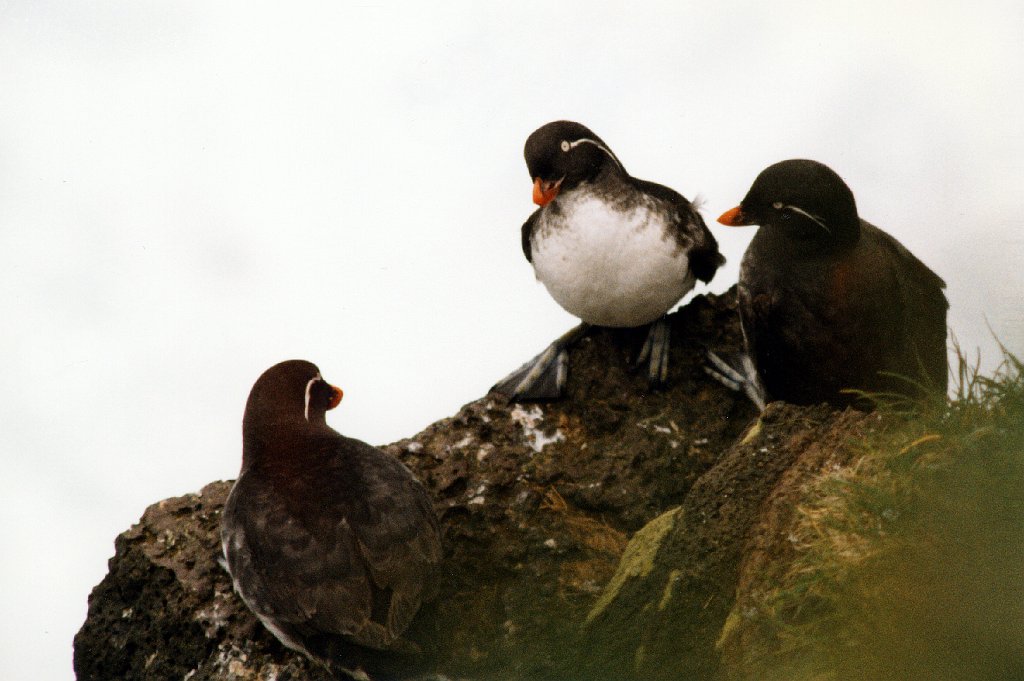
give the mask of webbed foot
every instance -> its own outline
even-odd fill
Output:
[[[539,401],[559,399],[563,396],[567,379],[568,365],[568,348],[582,337],[590,327],[586,324],[581,324],[556,340],[542,352],[493,386],[490,392],[495,392],[505,396],[511,401]]]
[[[647,376],[649,385],[653,387],[663,385],[667,382],[669,361],[670,339],[671,329],[667,317],[663,316],[650,325],[646,339],[640,353],[637,358],[636,363],[638,367],[647,361]]]
[[[758,408],[763,412],[767,399],[766,392],[751,358],[747,353],[740,353],[730,356],[728,361],[712,351],[708,351],[707,356],[711,365],[704,367],[705,372],[713,378],[732,390],[745,393]]]

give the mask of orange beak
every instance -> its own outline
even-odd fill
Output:
[[[737,206],[723,213],[717,220],[721,224],[734,227],[751,225],[755,224],[749,217],[744,214],[740,206]]]
[[[544,206],[551,202],[558,194],[562,180],[552,181],[547,181],[537,177],[534,182],[533,189],[533,202],[540,206]]]
[[[330,410],[338,406],[341,401],[343,397],[343,391],[339,388],[334,386],[330,386],[332,391],[331,396],[328,403],[327,410]]]

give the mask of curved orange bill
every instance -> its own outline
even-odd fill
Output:
[[[327,410],[330,410],[338,406],[338,404],[342,401],[343,395],[343,391],[339,388],[332,385],[328,387],[330,387],[332,392],[328,403]]]
[[[755,224],[749,217],[744,214],[740,206],[737,206],[725,212],[717,218],[718,222],[724,225],[731,226],[745,226]]]
[[[533,189],[533,202],[540,206],[545,206],[555,198],[559,191],[562,179],[555,181],[547,181],[537,177],[534,182]]]

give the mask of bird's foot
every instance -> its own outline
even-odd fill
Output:
[[[639,367],[646,362],[648,382],[650,386],[661,386],[667,382],[669,361],[670,339],[671,328],[667,318],[664,316],[651,324],[644,344],[636,361],[636,366]]]
[[[567,373],[567,351],[553,343],[541,353],[492,387],[490,391],[505,395],[511,401],[542,400],[551,400],[560,398],[563,394]]]
[[[580,324],[555,341],[542,352],[493,386],[490,391],[506,396],[511,401],[538,401],[558,399],[563,396],[567,379],[568,365],[568,348],[583,336],[589,327],[585,324]]]
[[[711,350],[707,354],[710,365],[704,367],[706,373],[733,391],[744,392],[759,409],[763,412],[767,399],[766,392],[751,358],[747,353],[739,353],[729,357],[728,361]]]

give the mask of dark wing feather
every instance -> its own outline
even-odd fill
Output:
[[[942,291],[946,286],[945,281],[934,272],[896,239],[888,233],[866,221],[861,220],[862,232],[869,235],[888,248],[903,265],[901,271],[908,273],[909,277],[908,281],[915,281],[914,286],[918,288],[932,298],[932,302],[940,306],[944,309],[948,309],[948,304]]]
[[[233,489],[224,510],[222,537],[228,567],[240,596],[259,618],[275,629],[286,645],[305,651],[304,638],[324,631],[344,635],[355,635],[366,626],[372,607],[372,596],[366,569],[359,557],[356,536],[344,522],[325,535],[299,521],[269,481],[259,476],[243,474]]]
[[[696,278],[706,283],[710,282],[718,268],[725,263],[725,257],[719,252],[717,241],[700,214],[691,202],[674,190],[656,183],[634,178],[630,178],[636,188],[657,199],[667,203],[675,209],[677,218],[674,224],[674,235],[681,247],[688,251],[689,266]]]
[[[948,382],[948,363],[946,347],[947,330],[946,317],[949,305],[944,292],[945,282],[890,234],[863,220],[861,224],[863,237],[878,243],[891,257],[896,284],[896,293],[900,298],[904,315],[903,327],[907,336],[904,340],[907,355],[903,363],[915,378],[921,372],[911,370],[910,366],[921,368],[933,388],[945,392]]]
[[[521,228],[521,243],[523,252],[528,262],[532,262],[532,235],[538,215],[541,213],[539,208],[524,223]]]
[[[347,439],[347,449],[361,448],[359,461],[362,503],[348,516],[363,560],[376,588],[390,597],[385,620],[381,622],[391,636],[396,637],[406,628],[422,602],[433,597],[436,589],[436,572],[442,556],[439,526],[429,497],[423,487],[401,462],[364,443]]]

